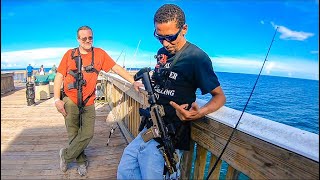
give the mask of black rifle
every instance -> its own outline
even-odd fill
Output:
[[[150,115],[153,124],[144,135],[143,138],[145,142],[153,138],[159,138],[161,139],[161,143],[157,146],[162,154],[164,158],[166,167],[170,174],[177,171],[176,165],[178,161],[178,157],[175,151],[171,136],[173,134],[165,124],[162,117],[165,115],[164,111],[163,106],[156,104],[156,100],[151,83],[149,72],[151,71],[151,68],[146,67],[137,72],[134,76],[134,80],[137,81],[141,79],[142,79],[142,83],[144,84],[145,88],[148,93],[148,101],[150,104],[150,108],[149,106],[150,111]]]
[[[75,61],[77,69],[75,73],[74,71],[72,75],[75,77],[76,80],[74,85],[77,90],[77,105],[79,109],[79,122],[81,128],[82,126],[82,114],[84,109],[84,105],[82,93],[82,88],[85,84],[86,86],[86,82],[83,78],[82,67],[82,61],[81,56],[76,56],[72,57]],[[69,90],[72,87],[68,85]]]

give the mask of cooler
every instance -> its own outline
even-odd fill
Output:
[[[35,76],[35,99],[40,100],[49,99],[50,97],[50,93],[49,84],[48,75],[37,75],[39,76]]]

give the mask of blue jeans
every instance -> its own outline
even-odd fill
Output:
[[[151,179],[155,180],[159,179],[163,179],[164,159],[161,153],[156,146],[160,144],[153,139],[152,139],[145,143],[140,135],[148,129],[144,128],[138,135],[125,149],[119,164],[117,174],[117,179]],[[179,160],[183,152],[179,153]]]

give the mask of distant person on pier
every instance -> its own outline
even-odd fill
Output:
[[[30,65],[32,64],[29,64],[26,69],[27,73],[27,82],[31,82],[32,77],[33,73],[33,69],[35,69]]]
[[[54,64],[51,69],[51,73],[56,73],[57,72],[57,68],[55,64]]]
[[[168,179],[178,179],[180,175],[179,166],[183,151],[188,151],[190,147],[191,133],[191,122],[202,118],[206,115],[217,110],[225,104],[226,98],[215,73],[213,70],[212,62],[208,55],[200,48],[186,40],[186,36],[188,28],[183,10],[175,4],[165,4],[158,9],[154,16],[154,37],[164,46],[158,50],[156,57],[157,63],[152,78],[156,100],[158,105],[162,105],[165,111],[164,122],[167,127],[173,126],[175,131],[172,137],[175,150],[179,160],[177,167],[178,171],[170,174],[167,170],[163,156],[157,146],[161,143],[163,143],[161,139],[157,138],[150,139],[149,141],[145,142],[142,137],[148,128],[152,128],[152,123],[146,123],[144,128],[130,144],[126,147],[124,151],[118,167],[117,179],[163,179],[163,175]],[[203,94],[211,93],[212,97],[205,105],[200,108],[196,102],[196,90],[199,88]]]
[[[64,117],[69,140],[67,148],[61,148],[59,153],[60,159],[60,168],[62,172],[66,172],[68,168],[68,164],[76,160],[78,166],[77,171],[81,176],[85,176],[87,173],[87,167],[89,162],[84,151],[93,137],[94,133],[94,127],[96,115],[94,101],[96,97],[95,91],[98,75],[100,70],[107,72],[111,70],[133,84],[133,85],[138,92],[138,86],[143,86],[140,82],[135,82],[132,76],[120,66],[101,48],[93,47],[93,32],[91,28],[87,26],[82,26],[78,28],[76,36],[79,44],[76,48],[68,50],[64,55],[58,67],[54,82],[54,104],[57,109]],[[83,74],[83,78],[79,79],[77,75],[78,70],[76,65],[80,58],[82,62],[81,74]],[[79,98],[77,89],[80,85],[82,88],[81,97],[82,95],[82,102],[78,103]],[[61,87],[63,83],[64,96],[61,100]]]
[[[39,69],[39,75],[45,75],[45,71],[43,65],[41,65],[41,67]]]

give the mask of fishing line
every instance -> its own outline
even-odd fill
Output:
[[[239,118],[231,134],[218,158],[216,160],[214,164],[214,165],[210,171],[210,172],[207,177],[206,180],[208,180],[212,173],[216,167],[223,154],[226,149],[227,146],[231,140],[232,137],[235,132],[238,125],[242,117],[249,102],[253,93],[257,83],[262,71],[266,61],[274,40],[278,27],[276,27],[273,37],[268,50],[262,66],[259,73],[254,85],[251,92],[249,97]]]
[[[116,61],[117,62],[121,55],[124,51],[126,49],[123,49],[118,57]]]

